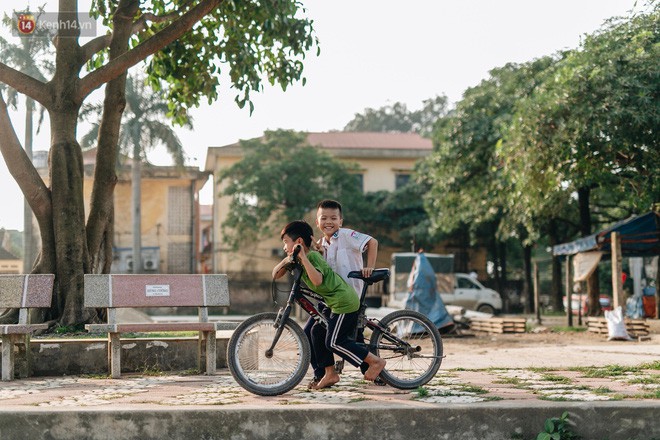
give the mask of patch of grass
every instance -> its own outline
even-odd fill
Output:
[[[632,384],[653,385],[660,385],[660,375],[656,374],[653,374],[642,377],[639,377],[633,378],[627,381],[628,384]]]
[[[644,363],[640,365],[641,370],[642,369],[649,370],[660,370],[660,360],[651,362],[647,363]]]
[[[630,397],[630,398],[641,399],[660,399],[660,389],[658,390],[641,393],[635,394],[631,396]]]
[[[489,392],[483,388],[475,386],[469,385],[460,385],[459,388],[460,391],[465,392],[477,394],[486,394]]]
[[[630,366],[626,366],[611,365],[603,367],[582,367],[571,369],[574,371],[578,371],[582,373],[584,377],[595,378],[600,378],[617,377],[622,376],[628,373],[635,373],[640,371],[642,369],[640,367]]]
[[[141,371],[140,374],[147,376],[161,376],[165,374],[159,367],[155,366],[149,366],[145,365]]]
[[[416,389],[417,397],[420,398],[427,397],[429,394],[429,390],[426,388],[422,386],[421,386]]]
[[[191,368],[191,369],[184,370],[179,373],[179,375],[184,376],[191,376],[198,375],[202,374],[200,370],[195,368]]]
[[[502,384],[509,384],[517,386],[521,385],[521,381],[522,382],[519,378],[510,377],[508,378],[502,378],[495,381],[493,381],[493,383]]]
[[[555,383],[566,384],[571,384],[572,382],[568,377],[562,376],[554,374],[543,374],[542,376],[542,380]]]

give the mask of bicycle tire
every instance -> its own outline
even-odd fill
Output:
[[[443,345],[439,331],[431,321],[424,315],[418,312],[410,310],[397,310],[387,315],[379,321],[381,326],[387,329],[386,333],[375,327],[370,340],[370,351],[388,362],[380,376],[386,384],[399,389],[414,389],[427,383],[435,376],[441,364],[443,355]],[[400,343],[394,343],[388,339],[389,333],[410,344],[410,348],[405,347]]]
[[[255,394],[265,396],[271,396],[283,394],[295,388],[304,378],[310,365],[311,349],[308,339],[299,325],[289,318],[285,323],[280,337],[271,357],[267,357],[265,352],[271,346],[276,331],[275,322],[277,317],[277,313],[261,313],[247,319],[237,326],[229,341],[227,351],[227,363],[230,371],[235,380],[245,389]]]

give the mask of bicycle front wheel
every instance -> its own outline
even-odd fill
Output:
[[[299,325],[290,319],[284,323],[281,334],[271,353],[267,352],[273,343],[277,330],[275,324],[277,313],[262,313],[251,317],[242,322],[234,331],[227,348],[227,363],[233,377],[243,388],[257,395],[268,396],[278,395],[288,392],[300,383],[306,375],[310,363],[311,349],[308,339]]]
[[[387,364],[380,376],[385,383],[398,389],[413,389],[424,385],[430,381],[437,372],[442,362],[443,352],[442,340],[437,328],[426,316],[418,312],[410,310],[397,310],[385,316],[380,322],[385,331],[374,327],[370,342],[370,350],[376,355],[386,360]]]

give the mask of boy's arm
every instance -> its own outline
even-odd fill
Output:
[[[272,273],[272,278],[274,279],[278,279],[282,277],[288,270],[289,265],[291,261],[290,262],[290,257],[287,256],[279,263],[273,268]]]
[[[367,258],[367,262],[366,266],[362,270],[362,275],[365,277],[369,277],[372,273],[375,268],[377,258],[378,248],[378,241],[373,237],[367,242],[366,246]]]
[[[307,275],[314,286],[319,286],[323,281],[323,276],[321,272],[310,262],[307,256],[304,247],[300,252],[298,256],[299,259],[304,268]]]

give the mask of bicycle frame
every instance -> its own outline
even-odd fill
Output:
[[[309,314],[311,318],[327,328],[328,320],[307,297],[313,298],[317,300],[324,300],[321,296],[306,288],[303,288],[301,281],[303,269],[300,264],[294,263],[293,273],[294,279],[286,305],[279,310],[275,325],[277,330],[271,346],[267,351],[267,355],[271,354],[278,341],[282,333],[283,325],[289,317],[294,304],[300,305],[302,309]],[[413,352],[422,350],[419,346],[413,348],[410,344],[394,335],[386,328],[380,325],[378,320],[366,317],[366,308],[364,300],[368,286],[378,281],[370,282],[360,276],[353,277],[363,279],[364,285],[360,297],[360,312],[358,318],[358,324],[355,330],[354,337],[361,328],[368,328],[372,330],[379,329],[383,334],[384,338],[393,343],[392,347],[388,345],[378,346],[379,349],[402,353],[406,353],[410,358]],[[356,272],[351,272],[350,276]]]

